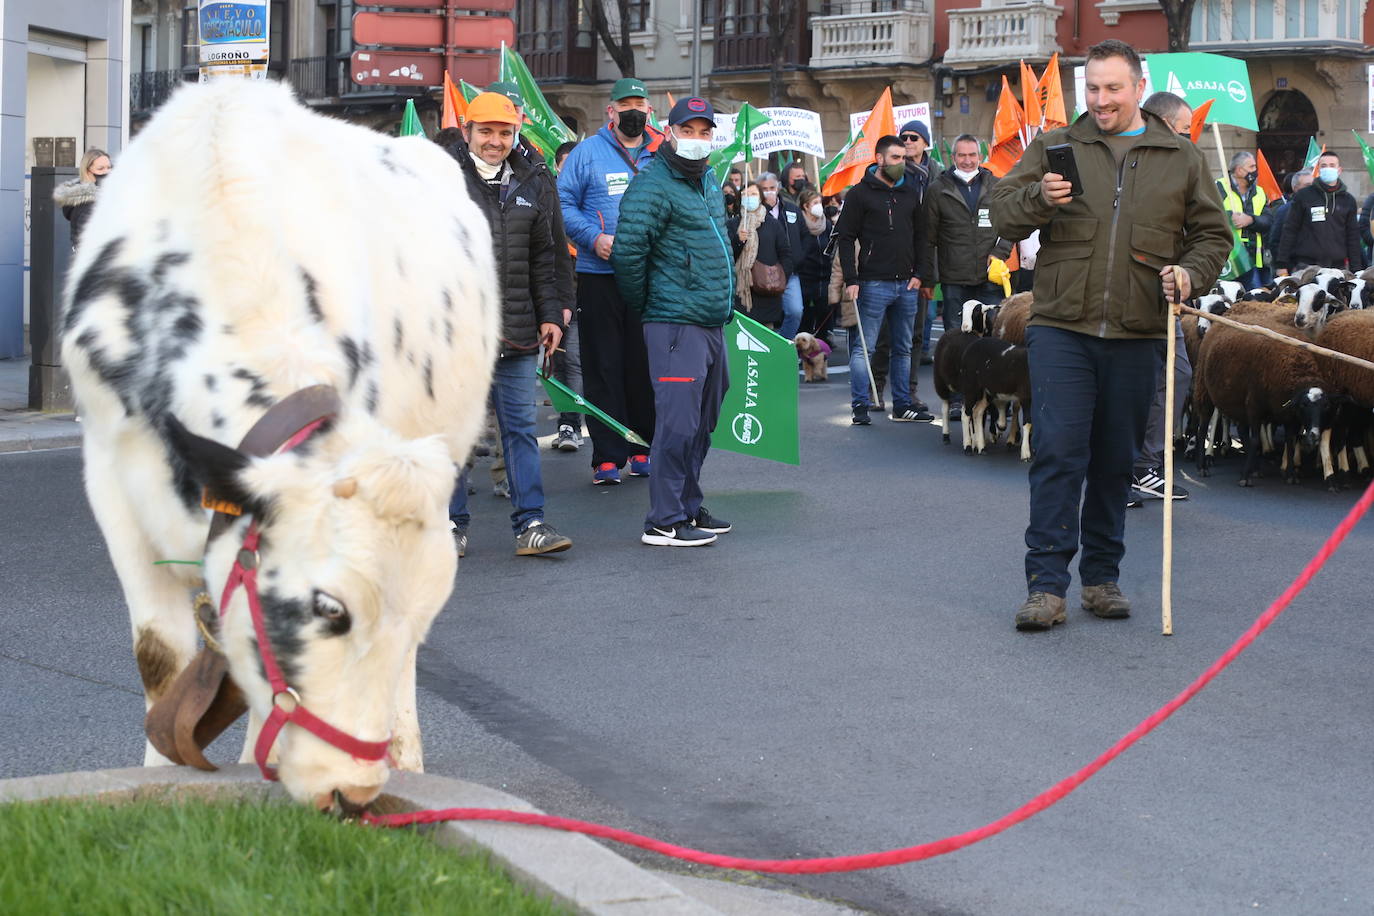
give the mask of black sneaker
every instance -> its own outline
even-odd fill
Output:
[[[692,526],[698,530],[718,534],[731,532],[732,527],[729,522],[712,515],[706,507],[702,506],[691,521]]]
[[[1158,468],[1135,469],[1133,473],[1132,486],[1139,496],[1149,499],[1163,499],[1165,483],[1163,476]],[[1173,500],[1188,500],[1190,493],[1184,488],[1175,483],[1173,487]]]
[[[932,365],[934,361],[932,355],[927,351],[921,351],[919,358],[919,365],[923,366]]]
[[[680,546],[685,547],[702,546],[713,543],[718,539],[716,534],[695,527],[685,520],[664,527],[649,526],[644,529],[641,538],[641,543],[658,546]]]
[[[919,408],[915,405],[903,406],[894,405],[894,409],[890,419],[895,422],[929,422],[935,418],[927,409]]]
[[[852,425],[859,426],[867,426],[871,424],[868,408],[865,406],[853,406]]]

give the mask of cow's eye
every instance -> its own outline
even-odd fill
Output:
[[[313,611],[315,616],[336,625],[342,624],[346,625],[349,620],[349,615],[345,606],[337,599],[322,591],[316,590],[313,595]]]

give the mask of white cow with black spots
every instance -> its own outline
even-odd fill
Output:
[[[393,764],[418,771],[423,763],[415,703],[415,651],[452,589],[457,561],[445,511],[456,473],[480,430],[498,338],[499,308],[489,231],[450,156],[423,138],[392,138],[313,113],[296,103],[285,86],[234,81],[185,88],[167,103],[128,148],[105,185],[69,275],[63,349],[84,427],[85,484],[130,611],[136,656],[151,705],[197,651],[189,594],[204,586],[218,601],[251,517],[262,527],[259,580],[269,639],[292,685],[314,714],[362,741],[390,740]],[[281,780],[295,798],[327,807],[334,796],[353,806],[372,801],[386,779],[386,762],[360,761],[289,724],[277,744]],[[322,383],[336,388],[344,404],[337,417],[293,451],[253,460],[232,449],[270,407],[299,389]],[[222,622],[221,638],[233,675],[252,709],[245,758],[273,700],[261,670],[243,589],[238,589]],[[200,500],[205,487],[247,509],[228,531],[207,545],[208,516]],[[203,567],[154,563],[203,558]],[[167,762],[149,745],[145,763]]]

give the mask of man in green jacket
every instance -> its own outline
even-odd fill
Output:
[[[711,543],[732,527],[705,509],[699,476],[729,383],[722,328],[732,315],[733,258],[726,234],[723,194],[708,165],[715,114],[710,103],[698,97],[678,100],[669,114],[667,136],[656,157],[632,179],[622,199],[611,261],[622,298],[641,318],[655,400],[654,470],[650,480],[650,505],[641,541],[658,546],[698,546]]]
[[[1100,618],[1128,617],[1131,605],[1117,585],[1133,460],[1140,449],[1171,322],[1175,267],[1181,267],[1180,296],[1212,286],[1233,247],[1230,228],[1202,153],[1157,116],[1139,109],[1144,90],[1140,60],[1129,44],[1109,39],[1088,49],[1086,65],[1087,113],[1072,125],[1041,134],[991,193],[992,222],[999,235],[1016,242],[1041,229],[1031,320],[1027,334],[1031,380],[1034,459],[1030,472],[1030,515],[1025,566],[1029,596],[1015,617],[1018,630],[1042,630],[1064,621],[1070,562],[1082,542],[1079,570],[1083,607]],[[1071,183],[1050,167],[1047,147],[1070,146],[1082,184],[1082,193],[1074,196]]]

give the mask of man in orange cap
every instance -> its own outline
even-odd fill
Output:
[[[502,300],[501,346],[490,395],[500,429],[513,511],[511,516],[518,555],[539,555],[567,550],[573,543],[544,520],[544,501],[531,386],[541,354],[546,358],[558,347],[563,333],[562,299],[556,283],[555,257],[562,238],[554,232],[552,216],[560,205],[543,163],[512,154],[521,120],[511,101],[504,95],[486,92],[470,101],[461,137],[445,146],[463,170],[471,197],[482,208],[490,225]],[[466,553],[469,516],[465,470],[454,491],[449,510],[461,556]]]

